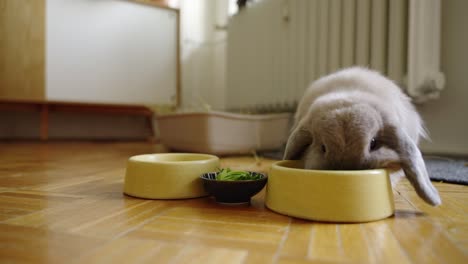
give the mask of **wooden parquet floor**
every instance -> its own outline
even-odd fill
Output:
[[[468,186],[436,183],[443,200],[443,205],[435,208],[428,206],[421,201],[406,181],[401,182],[395,191],[396,212],[394,216],[381,221],[359,224],[335,224],[306,221],[277,214],[264,207],[264,190],[254,197],[250,206],[226,206],[215,203],[210,197],[182,200],[145,200],[125,196],[122,192],[126,161],[132,155],[165,151],[161,146],[144,143],[91,143],[87,142],[17,143],[0,143],[0,263],[254,263],[468,263]],[[222,159],[222,166],[267,172],[272,160],[262,159],[256,160],[252,157],[227,157]]]

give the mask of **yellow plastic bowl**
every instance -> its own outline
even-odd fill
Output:
[[[301,161],[280,161],[273,164],[270,171],[265,202],[267,207],[276,212],[287,215],[310,220],[333,222],[366,222],[378,220],[391,216],[394,212],[394,201],[389,174],[389,170],[383,169],[347,171],[319,170],[304,170]]]
[[[161,154],[147,154],[134,156],[128,159],[124,187],[124,193],[136,197],[151,199],[172,199],[193,198],[207,195],[203,187],[203,183],[200,177],[203,173],[215,171],[219,166],[219,158],[215,156],[206,154],[178,153],[163,153]]]

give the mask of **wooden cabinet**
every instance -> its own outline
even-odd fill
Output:
[[[0,0],[0,99],[16,99],[41,100],[45,98],[45,0]]]

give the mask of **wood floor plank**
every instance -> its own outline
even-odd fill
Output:
[[[5,263],[65,263],[71,260],[71,257],[76,258],[102,245],[104,241],[97,239],[91,238],[59,232],[55,232],[45,229],[20,226],[15,226],[4,224],[0,224],[0,262]]]
[[[62,195],[53,193],[47,193],[31,191],[7,191],[3,192],[0,192],[0,213],[2,216],[0,221],[13,218],[20,216],[26,215],[43,210],[48,208],[52,208],[63,205],[81,198],[81,197],[67,195],[67,194]]]
[[[272,226],[252,225],[248,225],[234,222],[230,223],[226,223],[197,221],[192,221],[189,219],[160,217],[141,228],[141,230],[148,231],[178,233],[182,235],[190,234],[199,238],[213,238],[211,237],[222,239],[231,240],[248,241],[262,243],[270,243],[278,245],[285,231],[284,228]]]
[[[402,248],[414,263],[465,263],[468,259],[468,255],[458,248],[458,246],[451,241],[440,227],[436,224],[426,221],[417,217],[412,217],[410,218],[398,218],[388,222],[392,232],[399,242]]]
[[[293,219],[290,226],[289,233],[280,252],[280,256],[293,256],[305,258],[309,255],[310,243],[313,232],[313,224],[309,221],[297,219]]]
[[[367,239],[368,245],[369,250],[373,256],[372,260],[375,263],[389,263],[387,264],[397,263],[401,264],[412,263],[402,247],[387,225],[388,219],[383,221],[372,223],[368,223],[360,225],[361,229],[363,230]]]
[[[0,263],[234,263],[460,263],[468,263],[468,186],[440,183],[435,184],[441,195],[444,204],[438,207],[432,207],[424,203],[417,195],[407,180],[403,180],[395,187],[394,194],[396,211],[393,217],[370,223],[350,224],[324,223],[297,219],[275,213],[264,206],[265,188],[253,198],[249,206],[227,206],[216,203],[212,197],[176,200],[146,200],[123,195],[123,189],[126,161],[132,155],[165,151],[162,146],[138,142],[116,142],[106,143],[84,142],[56,142],[52,143],[0,143],[0,238]],[[221,158],[221,166],[267,172],[274,160],[248,155]]]
[[[278,248],[279,245],[274,243],[262,241],[251,240],[231,239],[227,237],[205,235],[166,231],[156,230],[136,230],[126,235],[125,238],[140,239],[145,239],[161,241],[171,243],[186,245],[201,245],[209,247],[221,247],[226,248],[248,250],[250,253],[263,254],[272,258]]]
[[[143,240],[118,239],[112,241],[101,247],[97,248],[89,254],[86,255],[77,259],[76,263],[142,263],[152,256],[150,255],[159,251],[163,244],[163,243],[155,241]],[[157,259],[153,259],[153,261],[157,261]]]
[[[4,221],[8,224],[47,228],[53,230],[68,231],[70,232],[79,227],[87,225],[109,215],[117,212],[124,211],[137,204],[145,202],[143,200],[133,199],[104,199],[86,198],[66,205],[54,208],[51,208],[34,213]]]
[[[368,240],[368,238],[362,228],[362,224],[342,224],[337,227],[340,234],[341,240],[341,246],[343,253],[345,259],[358,263],[369,263],[376,262],[375,257],[370,244],[375,243],[375,241]]]
[[[243,263],[248,254],[248,250],[243,250],[223,248],[209,248],[197,246],[186,246],[179,254],[173,263],[199,263],[216,264],[220,263],[233,264]]]
[[[343,250],[341,238],[339,230],[338,225],[334,224],[322,223],[317,223],[313,227],[308,257],[310,259],[316,260],[337,261],[346,261]]]
[[[270,211],[254,211],[249,208],[244,209],[227,206],[221,206],[213,203],[211,208],[181,207],[176,207],[171,210],[169,210],[162,216],[176,218],[190,219],[194,221],[199,221],[224,224],[224,225],[235,224],[243,224],[257,226],[266,226],[285,227],[289,222],[289,218],[285,216],[274,213]]]
[[[145,202],[137,204],[133,206],[125,208],[125,210],[121,210],[117,212],[95,220],[84,225],[78,226],[71,230],[71,232],[83,234],[91,236],[96,236],[105,238],[118,237],[138,228],[141,225],[151,220],[160,214],[169,207],[165,203],[157,201],[145,201]]]

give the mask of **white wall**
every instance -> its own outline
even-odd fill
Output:
[[[169,104],[174,103],[176,90],[176,32],[176,15],[174,11],[162,9],[125,0],[108,0],[104,1],[82,0],[48,0],[46,10],[47,17],[46,28],[46,95],[48,100],[119,103]]]
[[[197,110],[204,109],[206,106],[212,109],[223,110],[225,105],[226,81],[226,31],[222,29],[216,29],[216,25],[221,26],[226,25],[228,16],[228,0],[181,0],[181,50],[182,56],[181,60],[182,64],[182,104],[185,109],[193,109]]]
[[[451,0],[449,1],[442,1],[442,19],[441,66],[446,78],[446,87],[442,92],[439,100],[433,101],[425,104],[418,107],[425,121],[431,137],[432,142],[422,142],[422,150],[427,153],[445,153],[468,156],[468,32],[467,28],[468,24],[468,17],[466,13],[468,10],[468,1],[464,0]]]

